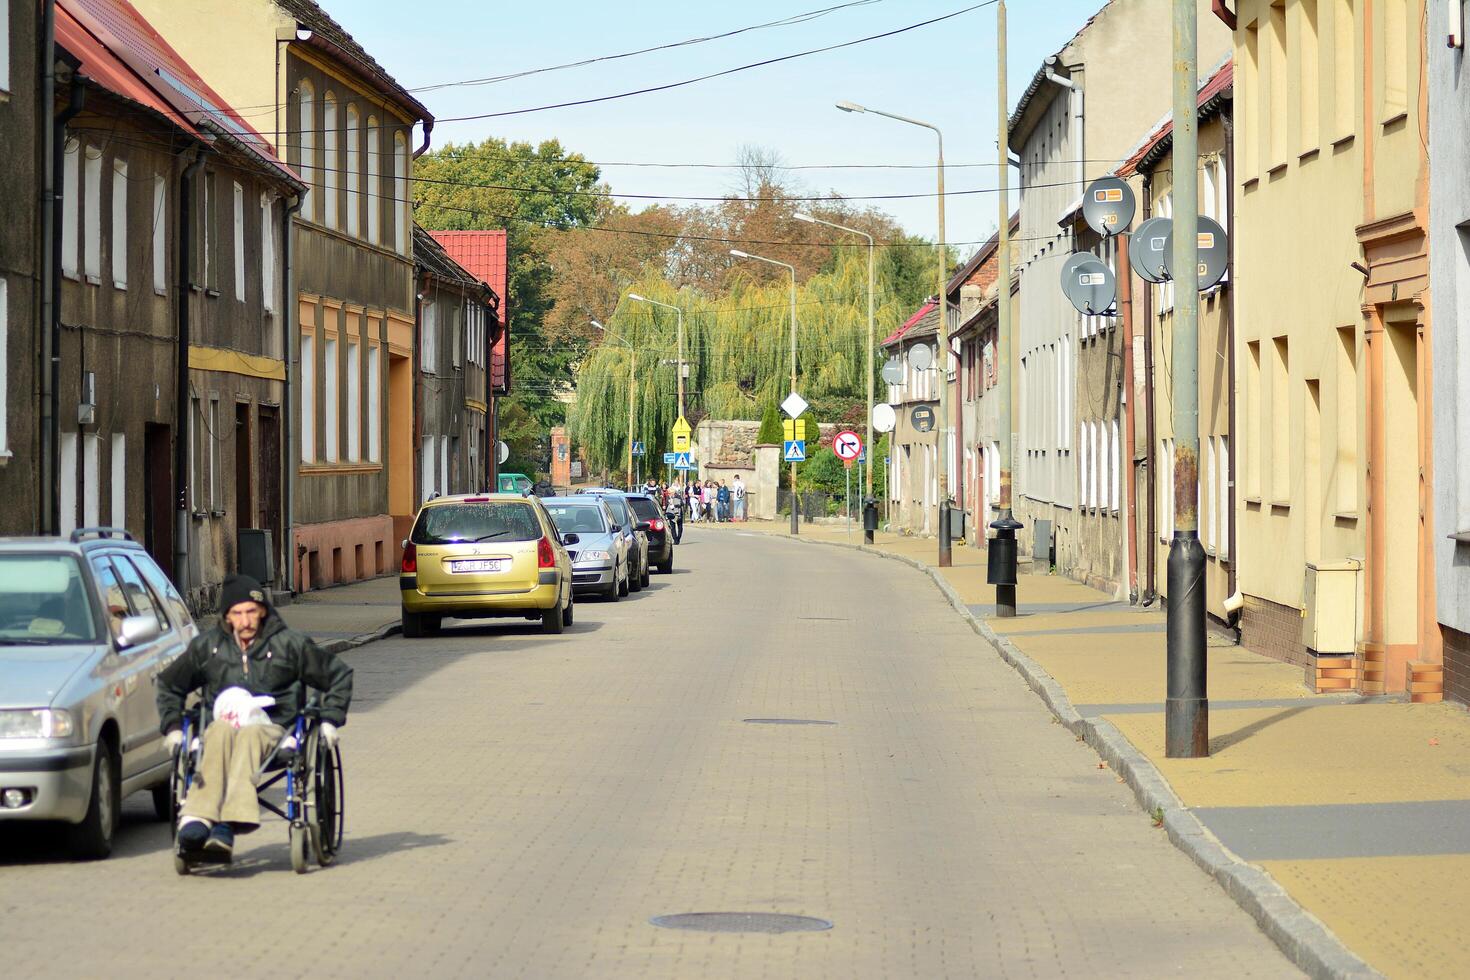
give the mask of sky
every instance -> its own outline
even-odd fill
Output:
[[[996,20],[994,3],[906,33],[659,92],[587,105],[452,123],[448,117],[504,112],[603,96],[681,80],[780,56],[884,33],[962,10],[977,0],[864,0],[797,23],[743,32],[737,36],[489,84],[459,85],[417,93],[436,115],[433,145],[495,137],[534,142],[556,137],[565,148],[602,165],[603,178],[617,194],[719,196],[736,189],[733,163],[744,145],[774,152],[786,166],[813,167],[790,172],[801,188],[817,196],[926,195],[908,199],[859,201],[892,214],[908,232],[933,239],[937,226],[935,134],[878,116],[840,112],[834,103],[848,101],[929,122],[943,130],[947,189],[946,237],[966,257],[997,228],[998,201],[995,193],[955,193],[996,187]],[[399,82],[409,88],[505,75],[719,34],[837,6],[845,0],[749,0],[740,4],[660,1],[503,3],[469,0],[320,0]],[[1105,0],[1009,0],[1008,94],[1011,108],[1046,57],[1061,48]],[[648,167],[630,163],[716,164],[712,167]],[[635,211],[652,201],[628,199]],[[1013,170],[1011,205],[1017,204]]]

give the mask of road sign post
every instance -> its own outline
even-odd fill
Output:
[[[791,456],[790,443],[800,441],[793,438],[798,434],[794,428],[799,417],[809,408],[809,404],[796,390],[795,303],[793,286],[792,330],[793,334],[791,375],[792,390],[779,406],[790,418],[792,437],[787,440],[787,452],[785,458],[790,464],[790,483],[791,505],[790,532],[793,536],[799,534],[799,502],[797,478],[797,462],[805,460],[804,441],[801,441],[800,456]],[[793,284],[795,274],[793,270]]]

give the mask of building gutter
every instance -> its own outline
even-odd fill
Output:
[[[174,556],[174,582],[187,597],[190,579],[188,566],[189,546],[189,485],[191,441],[190,437],[188,348],[190,343],[190,310],[192,269],[192,180],[207,160],[208,150],[199,149],[193,161],[180,173],[176,270],[177,288],[176,396],[175,401],[176,428],[175,433],[175,486],[176,498]]]
[[[1237,399],[1237,387],[1235,333],[1234,285],[1235,227],[1231,221],[1231,234],[1227,236],[1227,286],[1222,292],[1222,299],[1226,304],[1227,362],[1229,402],[1228,413],[1231,449],[1227,468],[1228,492],[1227,508],[1230,516],[1227,545],[1229,552],[1227,567],[1227,596],[1234,600],[1239,590],[1237,563],[1236,477],[1238,448],[1235,423]],[[1222,113],[1226,174],[1233,175],[1235,164],[1233,150],[1233,108],[1231,113]],[[1233,219],[1234,189],[1233,179],[1227,182],[1226,216]],[[1227,618],[1239,622],[1238,605],[1235,610],[1228,609],[1231,603],[1227,602]],[[1216,0],[1218,12],[1220,0]]]
[[[299,307],[293,291],[293,262],[294,216],[303,208],[305,191],[297,191],[293,202],[284,211],[282,226],[282,271],[281,275],[282,335],[286,375],[282,399],[282,456],[283,526],[278,552],[285,557],[281,564],[283,589],[294,592],[296,581],[296,559],[294,547],[294,524],[295,484],[298,462],[295,444],[292,394],[299,382],[298,375],[299,352],[294,347]]]
[[[1124,235],[1118,237],[1118,257],[1120,293],[1120,307],[1122,314],[1122,376],[1120,388],[1123,401],[1124,457],[1127,461],[1126,482],[1125,519],[1123,523],[1123,555],[1129,601],[1135,603],[1138,597],[1138,579],[1135,555],[1137,544],[1137,508],[1136,473],[1134,468],[1136,400],[1133,394],[1135,367],[1133,360],[1133,332],[1134,322],[1131,267],[1129,261],[1130,236]]]
[[[412,159],[417,159],[429,149],[431,136],[435,121],[431,118],[427,118],[422,121],[423,133],[423,142],[412,154]]]
[[[1145,458],[1147,469],[1147,517],[1145,544],[1147,556],[1143,601],[1144,606],[1150,604],[1157,595],[1157,546],[1155,541],[1157,529],[1157,495],[1156,420],[1155,375],[1154,371],[1152,289],[1144,288],[1142,321],[1144,345],[1146,449]],[[1152,175],[1145,175],[1143,181],[1143,217],[1151,217],[1151,199]]]
[[[1212,11],[1219,20],[1228,28],[1232,31],[1237,30],[1237,17],[1236,13],[1227,7],[1227,0],[1212,0],[1211,7]]]
[[[1052,66],[1058,61],[1054,56],[1048,59],[1048,66],[1045,71],[1045,78],[1070,92],[1075,102],[1072,123],[1074,131],[1072,145],[1076,148],[1079,186],[1079,194],[1085,194],[1086,174],[1085,131],[1084,127],[1085,111],[1085,99],[1083,87],[1078,81],[1057,74]]]
[[[63,203],[61,191],[66,125],[82,111],[85,103],[85,88],[80,77],[73,75],[67,108],[53,116],[56,93],[55,0],[45,3],[41,102],[43,117],[52,119],[51,131],[41,139],[45,156],[43,171],[44,188],[41,203],[41,230],[42,285],[39,332],[42,341],[41,416],[40,530],[46,533],[60,533],[59,456],[61,298],[61,227]]]

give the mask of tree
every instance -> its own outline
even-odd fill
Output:
[[[761,423],[757,438],[757,443],[766,444],[777,444],[783,441],[783,428],[777,407],[773,404],[768,404],[762,416]]]

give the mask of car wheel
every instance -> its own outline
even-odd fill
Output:
[[[402,633],[405,638],[422,638],[424,635],[423,614],[411,613],[405,610],[402,614]]]
[[[119,815],[120,778],[116,755],[111,745],[105,740],[99,741],[95,759],[90,802],[82,823],[68,828],[68,848],[76,857],[91,860],[104,859],[111,853]]]
[[[642,571],[640,581],[640,587],[647,587],[650,585],[651,579],[650,569],[645,565]]]
[[[575,601],[573,596],[569,595],[567,603],[562,612],[563,625],[569,627],[573,625],[574,621],[574,609]]]
[[[564,631],[565,625],[563,613],[558,603],[558,605],[545,610],[540,614],[541,632],[548,634],[559,634]]]
[[[438,636],[441,630],[443,617],[440,615],[423,614],[423,635],[428,636]]]
[[[628,586],[630,592],[636,592],[641,591],[643,580],[643,572],[630,569],[629,573]]]
[[[631,570],[625,570],[625,574],[619,584],[617,595],[620,597],[626,596],[630,593],[631,589],[630,583],[631,579]]]
[[[673,570],[673,558],[669,556],[669,558],[661,562],[658,566],[659,573],[664,575],[671,574]]]

